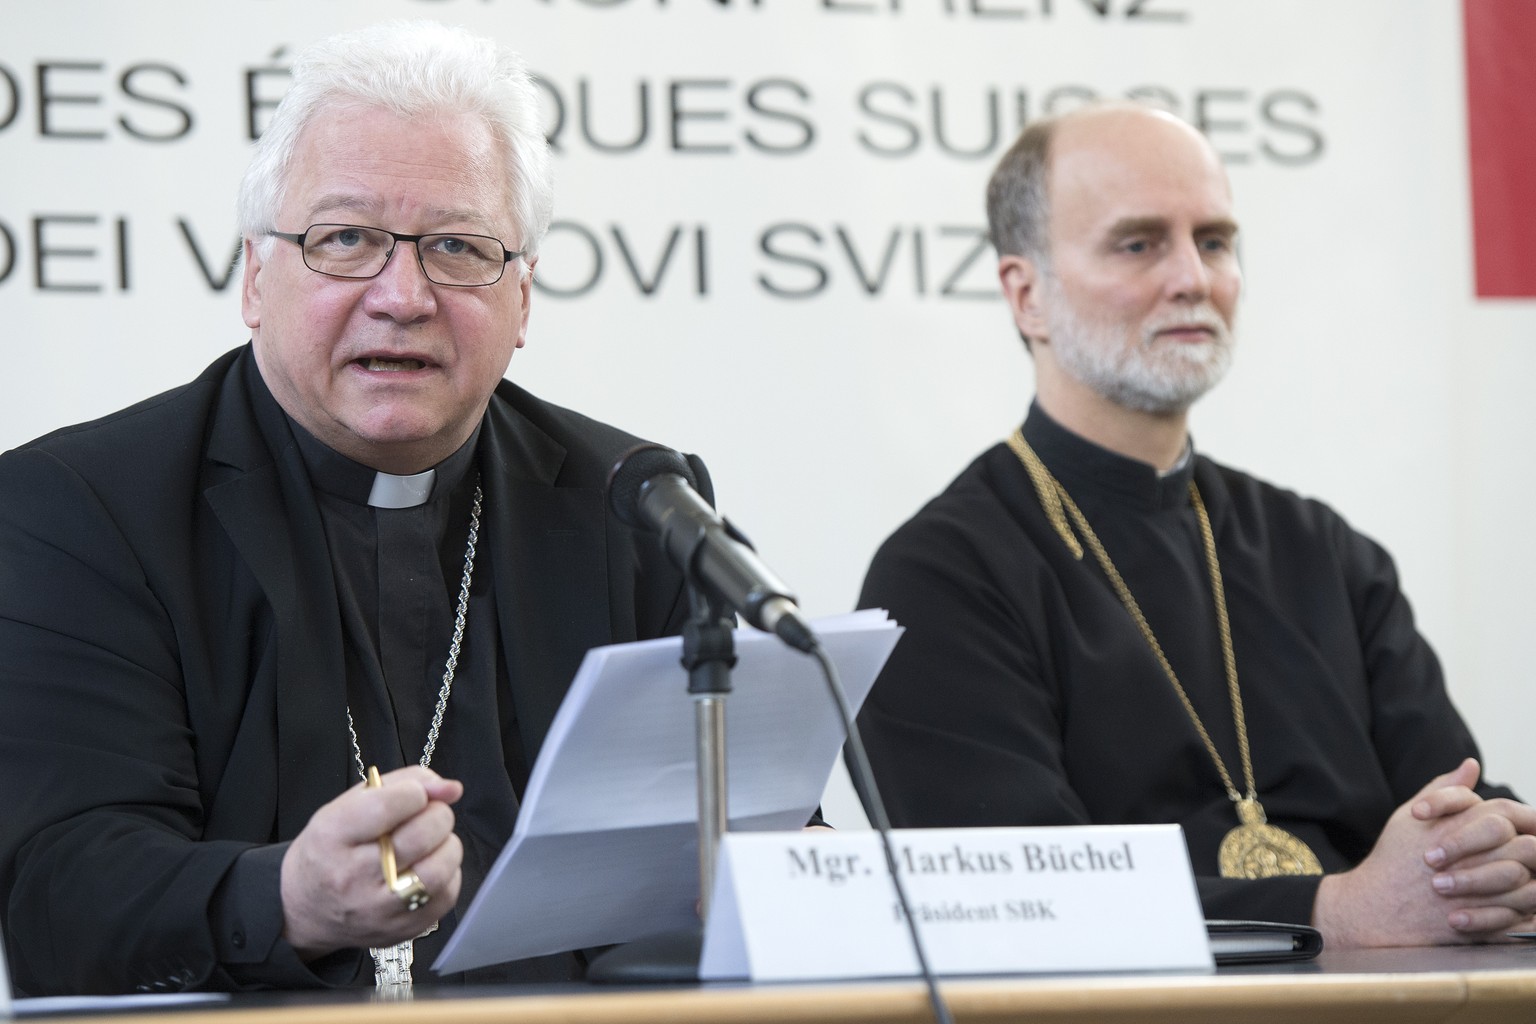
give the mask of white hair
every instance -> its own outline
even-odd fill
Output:
[[[291,85],[261,136],[240,187],[237,210],[241,234],[268,252],[272,241],[267,233],[275,228],[299,139],[316,115],[338,103],[354,103],[386,109],[404,118],[444,112],[465,113],[483,118],[504,154],[509,180],[508,204],[527,256],[534,257],[552,218],[553,194],[547,146],[539,116],[537,92],[520,56],[489,39],[430,20],[389,22],[327,38],[303,50],[293,64]]]

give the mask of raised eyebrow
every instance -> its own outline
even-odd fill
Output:
[[[1203,236],[1215,235],[1229,240],[1236,237],[1240,231],[1237,222],[1227,219],[1223,219],[1200,225],[1195,234]]]
[[[431,210],[430,214],[436,223],[461,223],[473,226],[462,230],[454,230],[436,229],[427,233],[436,234],[479,234],[495,237],[496,233],[490,222],[479,212],[463,209],[451,209],[444,208]]]
[[[318,218],[338,214],[361,214],[375,221],[379,219],[380,203],[373,199],[348,193],[321,194],[309,207],[309,223],[332,223]],[[498,237],[493,225],[479,212],[467,209],[453,208],[437,208],[427,211],[435,223],[465,223],[473,226],[465,229],[435,230],[424,233],[435,234],[481,234],[491,237]]]
[[[1168,231],[1170,222],[1160,217],[1130,217],[1119,220],[1113,223],[1107,232],[1107,237],[1114,239],[1143,234],[1162,234]],[[1229,238],[1235,237],[1239,230],[1237,222],[1225,218],[1198,225],[1195,229],[1195,234],[1203,236],[1214,235]]]
[[[1117,240],[1127,236],[1143,234],[1160,234],[1166,232],[1169,223],[1163,218],[1157,217],[1131,217],[1118,220],[1112,224],[1106,233],[1106,237],[1113,240]]]
[[[310,205],[308,216],[311,223],[330,222],[316,219],[338,213],[376,214],[379,203],[359,196],[341,193],[333,193],[320,196]]]

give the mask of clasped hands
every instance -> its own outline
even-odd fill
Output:
[[[1454,770],[1434,779],[1392,814],[1370,855],[1353,870],[1323,878],[1314,907],[1314,923],[1333,946],[1403,946],[1498,941],[1505,932],[1529,925],[1536,910],[1536,809],[1509,799],[1484,800],[1474,791],[1481,771],[1477,761],[1469,758]]]
[[[285,938],[306,961],[344,947],[386,947],[424,933],[456,905],[462,880],[463,845],[454,832],[453,804],[462,797],[463,785],[417,765],[384,774],[378,789],[358,784],[316,811],[285,853],[280,872]],[[388,835],[401,873],[414,872],[431,898],[413,911],[385,885],[378,841]]]

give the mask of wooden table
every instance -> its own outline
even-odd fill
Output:
[[[1536,945],[1329,952],[1310,964],[1224,969],[1213,975],[1057,976],[945,980],[941,987],[958,1022],[1041,1022],[1045,1024],[1212,1024],[1229,1022],[1327,1024],[1536,1023]],[[838,984],[735,986],[611,990],[593,987],[458,990],[451,993],[424,989],[410,1002],[377,1002],[360,993],[290,993],[240,996],[221,1006],[110,1014],[106,1019],[132,1024],[353,1024],[422,1021],[434,1024],[823,1024],[918,1024],[932,1019],[922,986],[908,980]],[[96,1015],[46,1018],[52,1024],[104,1020]]]

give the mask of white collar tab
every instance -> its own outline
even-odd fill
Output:
[[[386,473],[381,471],[376,473],[368,501],[369,506],[388,509],[402,509],[415,507],[424,504],[431,497],[437,469],[430,469],[421,473],[403,476]]]

